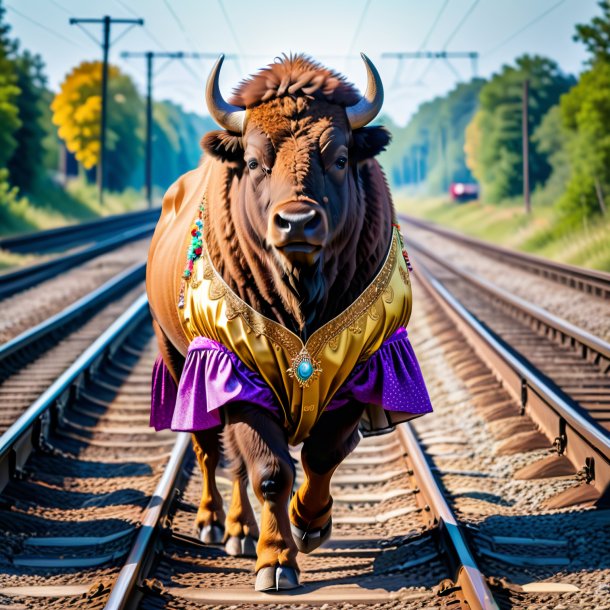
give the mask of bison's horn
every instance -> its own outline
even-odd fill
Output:
[[[346,108],[347,115],[352,129],[356,129],[365,126],[374,119],[381,109],[384,97],[382,81],[376,68],[369,58],[363,53],[360,54],[365,64],[367,71],[367,87],[365,93],[359,101],[354,105]]]
[[[207,81],[206,90],[206,101],[209,113],[212,117],[220,126],[229,131],[241,134],[243,128],[246,112],[243,108],[236,106],[230,104],[224,100],[220,92],[219,83],[219,78],[220,70],[224,60],[224,55],[221,54],[212,69]]]

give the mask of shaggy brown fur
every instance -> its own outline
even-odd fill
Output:
[[[326,100],[330,103],[346,106],[352,106],[359,100],[360,96],[356,89],[341,75],[324,67],[305,55],[284,55],[255,75],[243,80],[235,90],[229,103],[246,108],[250,108],[262,102],[289,95],[304,95]]]
[[[234,291],[255,309],[306,337],[351,304],[369,283],[382,263],[389,244],[393,209],[388,187],[378,163],[370,157],[383,149],[389,138],[381,128],[364,128],[351,133],[343,107],[360,99],[353,87],[336,74],[300,55],[274,64],[240,85],[232,102],[251,108],[244,137],[232,136],[224,132],[214,132],[203,139],[203,147],[215,158],[216,190],[208,193],[206,240],[214,264]],[[288,268],[264,239],[270,203],[290,194],[297,198],[305,198],[321,204],[324,199],[333,226],[330,239],[318,264],[310,268]],[[321,143],[332,131],[330,142],[342,131],[350,149],[346,193],[332,187],[320,162]],[[247,149],[249,140],[258,136],[268,142],[264,162],[269,175],[248,190],[243,148]],[[249,199],[258,200],[255,206]]]

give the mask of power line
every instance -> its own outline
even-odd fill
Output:
[[[565,2],[565,0],[560,0],[557,2],[542,13],[527,23],[518,30],[489,50],[483,53],[483,58],[493,54],[509,42],[518,36],[530,27],[537,23]]]
[[[453,30],[448,37],[442,47],[442,50],[445,51],[450,43],[461,29],[468,19],[478,4],[480,0],[474,0],[466,12]],[[420,75],[417,82],[421,82],[429,72],[436,58],[432,58],[424,70]],[[476,70],[473,66],[473,70],[476,71]],[[446,57],[445,59],[446,63],[447,61]]]
[[[71,12],[65,7],[55,0],[50,0],[52,4],[67,14],[71,14]]]
[[[121,52],[121,58],[145,58],[147,67],[147,87],[146,122],[146,141],[145,172],[146,195],[149,207],[152,207],[152,142],[153,120],[153,105],[152,96],[154,72],[153,67],[155,58],[166,58],[168,63],[173,60],[180,60],[186,68],[196,76],[185,61],[186,58],[216,58],[217,54],[208,53],[168,52],[158,52],[148,51],[146,52]]]
[[[198,45],[195,44],[190,37],[183,23],[175,11],[170,4],[168,0],[164,0],[164,4],[172,16],[174,20],[183,34],[187,42],[194,48],[198,49]]]
[[[165,47],[157,37],[152,34],[152,32],[144,25],[143,30],[144,34],[162,50],[167,51],[166,47]],[[134,17],[139,18],[140,15],[133,10],[124,0],[115,0],[115,3],[119,6],[124,10]]]
[[[363,24],[372,0],[366,0],[365,4],[355,30],[349,47],[348,48],[347,56],[349,57],[351,54],[354,46]]]
[[[419,51],[423,50],[426,46],[440,19],[449,3],[449,0],[444,0],[443,4],[439,10],[431,26],[423,40],[417,50]]]
[[[82,45],[81,45],[49,28],[43,24],[33,19],[16,9],[10,5],[6,4],[6,8],[10,10],[24,19],[29,22],[33,24],[47,32],[59,39],[71,45],[83,49]]]
[[[236,44],[240,56],[246,56],[242,48],[234,28],[230,18],[223,4],[222,5],[222,0],[218,0],[218,3],[233,38]],[[237,63],[239,71],[243,74],[243,70],[239,59],[237,59]]]
[[[422,51],[426,46],[431,36],[439,22],[445,10],[449,3],[449,0],[444,0],[444,2],[441,6],[436,15],[429,29],[421,43],[416,51]],[[402,67],[402,61],[399,61],[393,82],[394,86],[398,83],[401,69]]]
[[[451,33],[445,42],[442,48],[443,50],[447,50],[446,49],[455,36],[463,26],[474,10],[478,4],[480,0],[474,0],[474,1],[462,18],[456,27]]]

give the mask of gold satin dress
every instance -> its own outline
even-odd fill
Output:
[[[183,289],[178,310],[184,332],[189,342],[199,335],[219,342],[235,353],[247,367],[261,375],[275,394],[283,412],[290,444],[298,444],[305,439],[335,394],[358,364],[365,361],[400,327],[406,327],[412,309],[412,295],[408,269],[403,255],[400,235],[394,227],[390,247],[380,271],[358,298],[340,314],[313,333],[305,343],[293,332],[255,311],[232,291],[213,266],[204,243],[201,255],[193,264],[192,272]]]

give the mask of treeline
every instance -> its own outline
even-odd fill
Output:
[[[100,150],[99,142],[101,103],[101,62],[83,62],[68,73],[57,94],[49,90],[43,61],[40,57],[20,48],[19,42],[10,36],[10,27],[5,21],[5,11],[0,0],[0,206],[4,205],[5,213],[0,208],[0,216],[6,217],[8,206],[14,204],[18,196],[36,194],[53,184],[62,182],[60,173],[67,170],[78,173],[84,181],[93,182]],[[108,152],[105,185],[109,190],[122,191],[128,188],[141,189],[144,181],[145,119],[145,102],[130,77],[115,66],[110,66],[107,137]],[[166,189],[180,174],[197,166],[201,153],[199,139],[215,125],[211,119],[185,112],[181,107],[170,102],[154,102],[153,159],[153,181],[160,191]]]
[[[487,80],[477,79],[459,85],[447,95],[422,105],[406,127],[395,131],[394,141],[384,160],[394,186],[415,186],[422,192],[433,194],[446,193],[450,182],[475,180],[480,184],[483,200],[493,203],[520,196],[523,192],[522,113],[525,81],[529,86],[528,116],[530,185],[542,199],[552,203],[565,214],[589,215],[606,212],[610,188],[610,4],[601,1],[601,14],[589,24],[576,26],[574,40],[584,43],[590,55],[587,68],[578,79],[563,73],[555,62],[545,57],[523,55]]]

